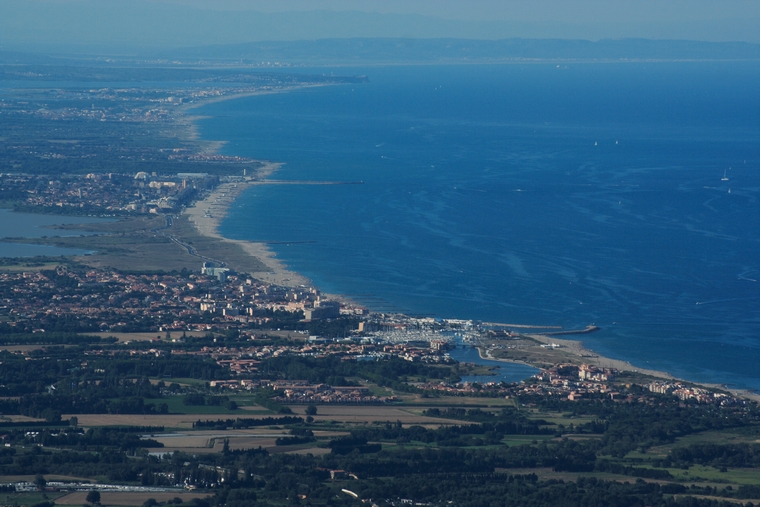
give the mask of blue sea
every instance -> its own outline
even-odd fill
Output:
[[[688,63],[552,64],[382,67],[307,71],[368,75],[368,83],[313,88],[212,104],[197,111],[209,117],[199,123],[205,139],[228,140],[224,153],[285,162],[275,179],[362,182],[350,185],[258,185],[239,197],[220,230],[230,238],[271,242],[279,258],[325,291],[346,294],[374,309],[432,316],[578,328],[594,323],[602,330],[582,337],[587,346],[600,353],[692,380],[760,390],[760,103],[758,63]]]

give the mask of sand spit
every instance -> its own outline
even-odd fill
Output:
[[[228,141],[206,140],[201,137],[198,125],[198,121],[209,117],[191,113],[192,110],[214,103],[242,98],[283,93],[302,89],[326,86],[331,86],[331,84],[309,84],[307,85],[295,85],[272,90],[261,90],[232,93],[202,98],[197,102],[180,106],[170,111],[172,115],[172,121],[177,129],[178,137],[191,142],[199,153],[210,154],[217,154]]]

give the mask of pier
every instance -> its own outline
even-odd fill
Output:
[[[488,322],[482,322],[481,325],[488,327],[505,327],[509,328],[532,329],[556,329],[560,330],[563,329],[562,326],[533,325],[519,324],[500,323]]]
[[[598,326],[590,325],[585,328],[578,330],[567,330],[555,332],[539,333],[540,335],[545,336],[572,335],[575,334],[585,334],[594,332],[600,329]]]

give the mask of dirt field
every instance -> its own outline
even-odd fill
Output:
[[[82,483],[94,482],[92,479],[88,478],[74,476],[50,474],[51,475],[45,474],[44,478],[48,481],[84,482]],[[2,475],[2,482],[10,483],[15,482],[34,482],[36,475]]]
[[[472,397],[450,396],[444,396],[432,398],[423,398],[418,395],[403,395],[399,396],[403,401],[405,405],[416,405],[428,407],[447,407],[456,406],[465,408],[470,406],[485,407],[497,407],[514,406],[514,401],[510,399],[500,398],[486,398]]]
[[[291,454],[306,455],[311,454],[315,456],[319,456],[323,455],[330,454],[331,449],[327,448],[308,448],[304,449],[299,449],[291,451],[287,451],[282,454]]]
[[[186,432],[181,432],[163,436],[159,435],[153,438],[164,444],[164,448],[151,448],[150,452],[170,452],[179,451],[192,454],[221,452],[223,448],[225,439],[229,439],[229,447],[234,450],[245,449],[264,448],[272,452],[291,453],[306,453],[319,454],[322,450],[317,448],[289,447],[276,446],[276,438],[289,436],[289,431],[264,428],[255,428],[239,430],[205,430]],[[348,431],[324,431],[316,430],[314,433],[317,438],[331,437],[348,435]]]
[[[155,437],[153,439],[161,443],[166,447],[185,449],[196,448],[205,448],[210,447],[211,441],[209,437],[200,435],[202,436],[164,437]]]
[[[186,502],[196,498],[203,498],[211,496],[207,493],[167,492],[101,492],[101,505],[106,506],[110,505],[125,506],[141,506],[147,499],[152,498],[159,502],[163,502],[171,500],[177,496]],[[57,505],[88,505],[86,501],[87,492],[74,492],[54,500]]]
[[[350,423],[392,422],[400,421],[404,424],[420,424],[427,425],[450,424],[461,424],[457,421],[427,417],[419,415],[420,409],[389,406],[370,406],[320,405],[315,420],[329,421],[333,420]],[[260,414],[242,413],[238,414],[170,414],[160,415],[102,414],[76,414],[80,426],[115,426],[119,425],[146,426],[164,426],[168,428],[176,428],[187,429],[192,428],[193,423],[199,420],[226,418],[235,419],[239,417],[252,418],[271,417],[271,414]],[[303,416],[304,405],[290,406],[295,415]],[[64,414],[63,419],[70,418],[72,414]]]
[[[1,420],[9,420],[13,422],[33,422],[44,421],[44,419],[39,419],[21,415],[9,415],[5,416],[2,416]]]
[[[265,428],[256,428],[244,430],[232,429],[224,431],[217,430],[185,432],[162,436],[158,435],[154,439],[162,443],[167,447],[178,448],[210,448],[213,441],[220,442],[227,438],[229,439],[231,448],[246,448],[273,445],[276,438],[289,435],[288,431],[280,430],[272,430]]]
[[[222,451],[222,448],[220,444],[219,448],[196,448],[174,447],[152,448],[148,448],[149,452],[162,453],[173,453],[177,451],[184,453],[193,454],[195,455],[204,454],[218,453]]]
[[[240,437],[236,438],[230,438],[229,443],[231,450],[253,449],[260,447],[265,448],[276,447],[275,441],[277,441],[275,437],[262,438],[258,437]],[[217,439],[215,442],[215,449],[221,452],[223,448],[223,439]]]
[[[38,265],[31,266],[27,266],[26,263],[21,263],[17,265],[6,265],[0,266],[0,273],[7,273],[30,272],[36,272],[42,270],[55,269],[60,263],[53,263]]]
[[[7,351],[12,353],[17,352],[30,352],[28,351],[43,349],[52,346],[49,344],[36,344],[34,345],[14,345],[4,346],[0,347],[0,351],[1,350]],[[66,348],[74,347],[75,345],[61,345]],[[57,347],[62,346],[60,345],[54,345]]]
[[[192,428],[192,424],[199,419],[205,419],[210,418],[208,414],[175,414],[161,415],[117,414],[67,414],[62,416],[63,419],[68,419],[73,415],[77,417],[79,426],[89,427],[106,426],[163,426],[167,428]]]
[[[390,421],[391,422],[400,421],[404,424],[438,425],[443,424],[461,424],[461,422],[436,418],[426,417],[419,414],[419,409],[410,409],[394,406],[362,406],[330,405],[318,405],[318,414],[314,417],[316,421],[328,421],[333,420],[350,423],[365,423]],[[305,407],[300,405],[290,407],[296,415],[302,415]]]

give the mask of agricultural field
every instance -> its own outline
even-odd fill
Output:
[[[171,502],[178,498],[185,503],[197,498],[205,498],[210,495],[206,493],[169,492],[101,492],[101,505],[106,506],[141,506],[150,498],[162,503]],[[56,505],[89,505],[86,501],[87,492],[73,492],[56,499]]]
[[[442,424],[461,424],[461,421],[443,419],[423,416],[418,410],[401,406],[387,405],[320,405],[314,418],[315,422],[323,422],[334,421],[347,424],[362,424],[378,422],[394,422],[399,421],[403,424],[433,425],[438,426]],[[295,414],[304,413],[305,405],[290,405],[289,407]]]
[[[134,333],[106,332],[91,333],[91,334],[103,338],[108,338],[112,337],[117,339],[119,343],[127,343],[137,341],[141,341],[166,340],[166,333],[154,333],[150,332]],[[202,337],[207,335],[207,332],[199,331],[184,331],[180,333],[170,333],[170,338],[178,338],[184,334],[189,337]]]
[[[78,421],[78,425],[82,427],[135,426],[162,426],[168,429],[175,428],[180,428],[185,429],[192,428],[192,424],[199,419],[197,415],[189,414],[80,414],[62,415],[65,420],[71,417],[76,417]]]
[[[49,492],[45,493],[41,492],[26,492],[22,493],[0,493],[0,501],[5,505],[9,506],[30,507],[48,501],[55,501],[57,504],[59,498],[65,495],[65,493],[55,493]],[[2,476],[2,480],[6,480],[6,478]]]

